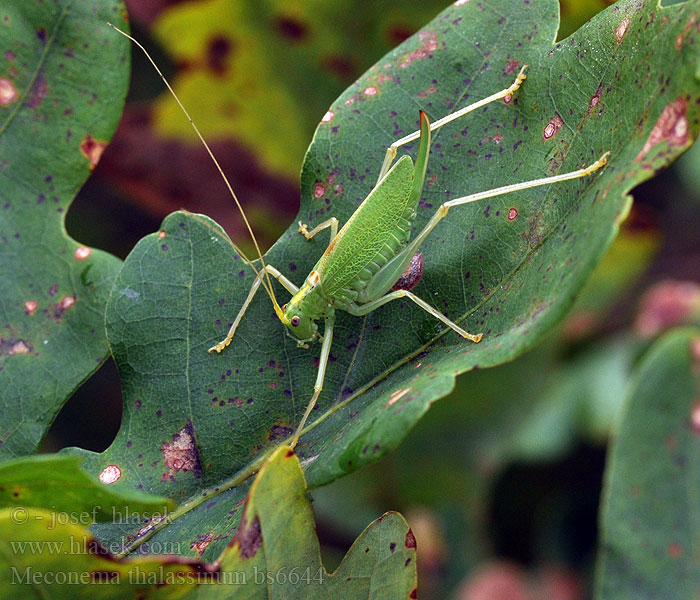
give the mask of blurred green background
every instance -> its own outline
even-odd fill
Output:
[[[364,525],[390,508],[404,513],[418,540],[420,598],[570,600],[588,597],[596,545],[597,512],[606,448],[630,370],[653,337],[675,324],[700,321],[700,239],[697,233],[700,180],[700,151],[693,149],[670,169],[634,191],[635,205],[620,235],[563,325],[536,349],[510,364],[461,377],[453,394],[437,403],[396,451],[375,464],[312,493],[327,568],[334,569]],[[127,0],[134,35],[153,53],[214,149],[266,248],[292,223],[298,208],[298,173],[316,125],[333,99],[371,64],[447,6],[444,0],[426,0],[418,5],[396,0]],[[142,236],[154,232],[166,214],[180,208],[209,214],[246,248],[242,225],[216,171],[142,55],[135,51],[132,87],[121,126],[95,172],[69,211],[67,227],[74,238],[124,257]],[[49,451],[73,444],[99,452],[109,445],[120,424],[122,406],[118,376],[111,360],[74,395],[54,424],[42,450]],[[612,2],[605,0],[561,0],[561,39]]]

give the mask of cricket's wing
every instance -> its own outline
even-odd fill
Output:
[[[343,290],[362,290],[374,274],[408,242],[416,207],[411,194],[414,175],[413,163],[409,156],[403,155],[367,197],[330,243],[315,268],[321,279],[320,284],[327,298],[334,298]]]

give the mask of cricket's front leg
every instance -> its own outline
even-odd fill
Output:
[[[330,227],[331,231],[331,240],[336,237],[338,229],[338,221],[334,216],[314,227],[311,231],[308,230],[308,226],[301,221],[298,222],[298,230],[307,240],[311,240],[316,234],[325,229]]]
[[[230,344],[241,321],[263,280],[264,273],[267,273],[276,279],[293,295],[297,293],[299,288],[277,269],[271,265],[267,264],[265,268],[258,273],[255,280],[252,285],[247,297],[229,330],[227,336],[221,341],[209,349],[208,352],[215,351],[219,353]]]
[[[324,334],[316,380],[314,387],[314,392],[302,418],[293,435],[290,444],[291,448],[295,448],[304,427],[312,411],[316,404],[322,390],[325,377],[326,369],[331,349],[335,316],[333,311],[325,318],[325,323]]]

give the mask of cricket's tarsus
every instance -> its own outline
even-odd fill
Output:
[[[590,165],[568,173],[512,184],[450,200],[440,205],[430,220],[414,238],[410,239],[413,222],[422,191],[428,161],[432,131],[485,105],[511,96],[525,82],[527,65],[523,66],[512,84],[504,89],[431,123],[424,112],[420,111],[420,129],[396,141],[388,147],[375,187],[340,230],[338,220],[332,217],[310,229],[299,220],[298,231],[309,241],[325,229],[330,229],[330,243],[302,285],[298,287],[273,266],[265,263],[252,230],[237,197],[215,158],[187,112],[160,71],[141,44],[111,24],[109,25],[135,43],[147,56],[184,112],[221,174],[242,215],[255,246],[261,265],[259,269],[233,244],[236,251],[255,272],[255,280],[226,337],[208,350],[219,353],[230,344],[260,285],[266,290],[282,323],[287,327],[287,332],[302,348],[317,340],[322,343],[316,380],[312,397],[290,441],[291,448],[295,446],[322,391],[332,343],[336,310],[343,310],[355,316],[363,316],[387,303],[400,298],[409,299],[464,338],[476,343],[482,341],[483,333],[471,334],[413,293],[405,289],[391,290],[425,239],[451,208],[492,197],[587,176],[606,165],[609,151]],[[417,139],[419,143],[415,164],[407,154],[394,163],[398,147]],[[276,279],[293,297],[280,308],[274,294],[270,277]],[[318,331],[317,319],[324,319],[323,335]],[[377,219],[378,213],[391,218]]]

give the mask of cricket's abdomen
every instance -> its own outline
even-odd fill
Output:
[[[409,156],[403,156],[387,174],[380,184],[371,192],[331,242],[314,269],[319,274],[324,295],[332,300],[334,305],[340,308],[354,300],[374,274],[402,249],[409,240],[416,208],[410,198],[413,180],[413,164]]]

